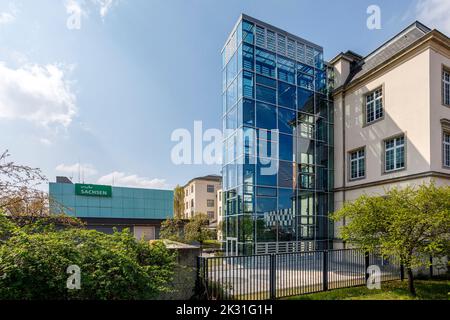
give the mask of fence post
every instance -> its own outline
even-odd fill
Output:
[[[271,300],[275,300],[276,298],[276,254],[271,254],[270,257],[270,271],[269,275],[270,279],[270,298]]]
[[[430,266],[429,270],[430,274],[430,278],[434,277],[433,276],[433,258],[431,254],[430,257]]]
[[[404,270],[404,266],[401,262],[400,267],[400,279],[402,282],[405,278],[405,273],[404,275],[405,268]]]
[[[367,271],[370,264],[370,259],[369,252],[365,252],[365,278],[366,284],[368,280],[370,275],[369,275],[368,271]]]
[[[328,251],[324,250],[326,251],[323,251],[323,291],[327,291],[328,289]]]
[[[203,279],[202,272],[203,268],[202,263],[203,262],[200,256],[197,256],[197,274],[195,286],[195,295],[199,297],[201,300],[203,297],[204,292],[205,294],[203,283]]]

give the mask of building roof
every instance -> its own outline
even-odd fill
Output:
[[[416,21],[384,44],[361,60],[355,67],[350,74],[348,81],[353,81],[361,77],[371,70],[382,64],[399,52],[412,44],[417,40],[431,31],[429,28],[417,21]]]
[[[351,51],[347,51],[346,53],[341,53],[331,60],[331,62],[335,61],[340,57],[347,57],[353,61],[350,73],[346,81],[347,84],[361,78],[370,72],[383,64],[403,50],[407,48],[420,39],[432,31],[431,29],[418,21],[416,21],[410,25],[369,54],[367,56],[363,57]]]
[[[192,182],[197,180],[204,181],[222,182],[222,176],[218,175],[205,175],[207,176],[197,177],[192,179],[187,182],[184,186],[185,187],[191,183]]]

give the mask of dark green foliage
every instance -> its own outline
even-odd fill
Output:
[[[95,231],[76,228],[54,229],[40,227],[46,223],[40,222],[35,222],[31,225],[19,227],[0,214],[0,236],[3,235],[3,242],[0,242],[0,299],[153,299],[166,289],[173,275],[174,257],[161,242],[150,243],[142,241],[136,241],[129,231],[117,232],[112,235],[108,235]],[[81,290],[67,289],[67,280],[70,275],[65,272],[70,265],[78,265],[81,270]]]

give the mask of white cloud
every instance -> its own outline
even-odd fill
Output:
[[[70,84],[66,76],[70,69],[61,65],[53,64],[44,65],[32,64],[26,64],[16,69],[7,67],[4,62],[0,62],[0,118],[25,120],[46,127],[57,125],[65,127],[69,126],[77,112],[76,101],[76,95],[71,91]]]
[[[75,164],[70,164],[68,165],[64,164],[60,164],[54,169],[57,171],[62,173],[74,175],[78,175],[79,172],[84,177],[88,176],[92,176],[97,174],[97,171],[95,167],[91,164],[86,163],[82,164],[78,163],[73,163]]]
[[[40,143],[46,146],[50,146],[52,144],[51,140],[50,140],[46,138],[40,138],[39,141]]]
[[[432,28],[435,28],[445,33],[450,34],[450,0],[419,0],[416,6],[416,13],[417,19],[426,25]]]
[[[65,4],[66,12],[70,14],[75,14],[81,16],[85,16],[87,15],[87,11],[83,9],[83,8],[80,2],[76,0],[66,0]]]
[[[66,11],[67,13],[76,14],[80,16],[88,16],[91,10],[99,11],[98,12],[103,20],[110,11],[112,7],[118,4],[119,0],[86,0],[88,1],[80,0],[66,0],[65,5]]]
[[[0,15],[0,25],[7,24],[9,24],[13,22],[16,18],[12,13],[6,12],[1,12]]]
[[[134,174],[128,175],[123,172],[119,172],[115,171],[115,172],[110,173],[99,178],[97,182],[100,184],[104,184],[108,185],[113,184],[117,186],[132,187],[144,188],[163,189],[168,188],[168,186],[165,179],[149,179],[145,177],[140,177]]]
[[[107,14],[113,5],[115,1],[111,0],[96,0],[95,2],[98,4],[99,8],[99,12],[102,18],[104,18]]]

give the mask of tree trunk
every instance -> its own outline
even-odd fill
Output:
[[[412,270],[409,266],[407,269],[408,280],[408,284],[409,290],[412,296],[416,297],[416,291],[414,285],[413,271]]]

